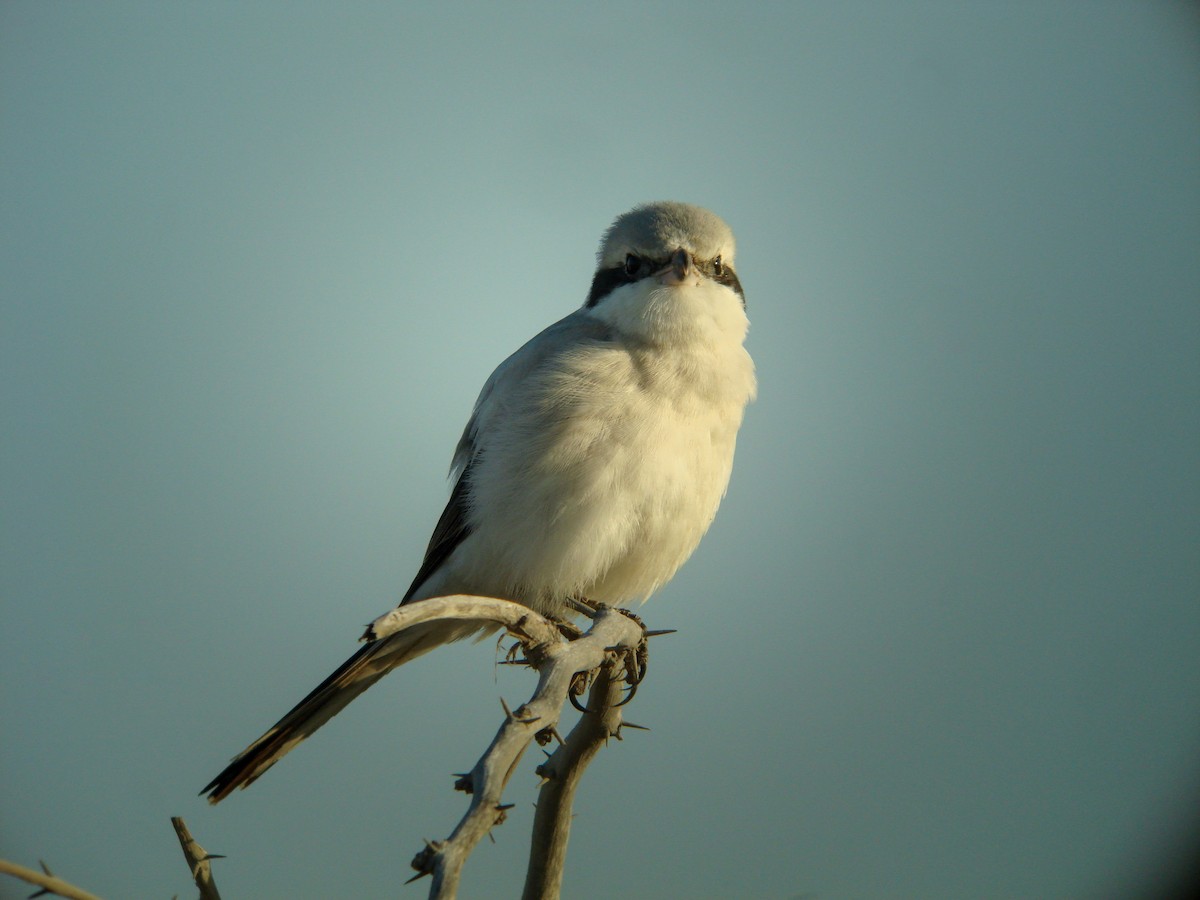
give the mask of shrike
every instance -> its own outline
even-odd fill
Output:
[[[540,333],[501,364],[485,383],[452,459],[452,495],[435,528],[422,563],[401,604],[457,593],[507,598],[549,615],[564,616],[570,596],[617,606],[642,601],[670,579],[695,548],[714,517],[729,480],[738,428],[756,387],[753,362],[743,345],[748,327],[743,290],[734,269],[735,243],[727,224],[707,210],[674,201],[641,206],[617,218],[603,238],[590,291],[582,307]],[[250,783],[390,670],[438,646],[479,631],[479,624],[435,621],[366,644],[238,757],[203,790],[213,804]]]

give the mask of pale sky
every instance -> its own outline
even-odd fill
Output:
[[[1159,885],[1200,842],[1200,18],[1195,4],[1158,2],[832,2],[757,4],[42,3],[0,4],[0,288],[3,292],[0,457],[0,857],[55,872],[109,899],[194,893],[168,818],[181,814],[217,862],[216,880],[229,898],[424,897],[426,884],[400,888],[423,838],[445,837],[466,807],[451,774],[469,768],[533,679],[496,668],[493,644],[451,647],[392,674],[249,789],[210,809],[196,793],[224,764],[353,651],[363,624],[391,607],[409,583],[446,496],[445,468],[478,389],[498,361],[586,298],[597,241],[612,218],[640,201],[678,199],[711,207],[736,230],[761,394],[745,420],[729,496],[695,558],[641,610],[650,627],[680,629],[658,643],[629,719],[650,727],[603,751],[578,797],[564,896],[575,898],[1123,897]],[[518,896],[536,787],[533,752],[509,785],[510,819],[471,857],[463,897]],[[0,899],[27,897],[28,886],[0,879]]]

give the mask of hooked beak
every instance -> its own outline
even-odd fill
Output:
[[[690,254],[681,247],[674,251],[668,264],[656,273],[660,277],[661,283],[667,285],[679,285],[684,283],[696,269]]]

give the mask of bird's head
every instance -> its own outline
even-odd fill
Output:
[[[738,340],[745,335],[744,292],[734,268],[735,244],[732,232],[723,220],[706,209],[680,202],[666,201],[642,205],[618,217],[605,234],[597,258],[597,268],[585,307],[594,310],[595,315],[624,330],[638,332],[657,331],[664,327],[713,324],[723,331],[739,331]]]

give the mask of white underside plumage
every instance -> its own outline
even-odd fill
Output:
[[[748,323],[739,303],[731,303],[729,290],[706,281],[672,288],[644,281],[627,287],[628,302],[577,311],[538,335],[502,364],[485,387],[455,460],[459,472],[468,466],[471,533],[412,599],[459,592],[506,597],[549,613],[561,613],[563,598],[574,595],[612,604],[640,602],[668,580],[693,551],[713,518],[727,486],[744,406],[754,393],[753,365],[742,344]],[[625,307],[647,311],[630,323]]]

